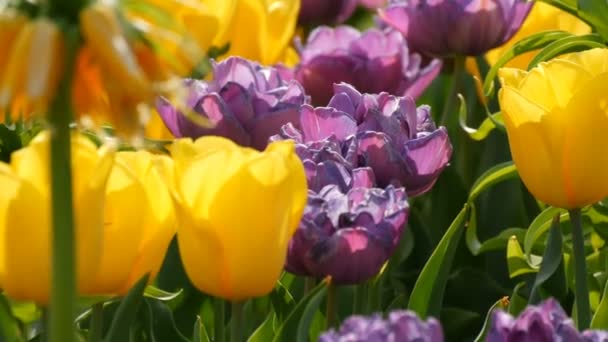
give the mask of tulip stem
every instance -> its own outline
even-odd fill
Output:
[[[52,234],[51,294],[49,310],[49,329],[51,342],[69,342],[75,339],[73,320],[75,315],[76,289],[76,273],[74,223],[72,188],[70,129],[69,125],[72,119],[71,88],[73,73],[73,66],[79,42],[79,36],[76,28],[65,32],[66,49],[65,68],[56,95],[51,103],[48,117],[51,130],[50,149],[50,162]]]
[[[243,313],[244,301],[233,301],[231,308],[231,331],[230,338],[231,342],[243,342],[243,332],[244,324]]]
[[[214,342],[225,342],[225,326],[224,322],[225,314],[225,301],[219,298],[215,298],[214,301]]]
[[[89,335],[89,342],[101,342],[103,339],[103,302],[98,302],[100,303],[95,303],[92,307],[92,311],[90,324]]]
[[[326,302],[327,300],[326,313],[326,330],[334,326],[336,313],[336,303],[337,299],[336,294],[336,286],[330,281],[327,288],[327,297]]]
[[[368,283],[364,282],[355,286],[354,299],[354,303],[353,314],[366,314],[368,305],[367,306],[369,288]]]
[[[304,280],[304,293],[305,295],[309,293],[316,285],[316,279],[312,277],[305,277]]]
[[[451,77],[448,95],[446,99],[441,117],[439,122],[441,126],[447,126],[447,123],[449,116],[453,109],[456,101],[457,95],[461,86],[462,80],[464,74],[466,57],[464,56],[458,56],[454,58],[452,77]]]
[[[584,248],[584,238],[582,226],[581,211],[580,209],[573,209],[569,211],[572,228],[573,257],[575,277],[575,293],[577,320],[578,329],[582,331],[590,327],[591,313],[587,280],[586,262]]]

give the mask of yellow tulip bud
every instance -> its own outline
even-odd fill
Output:
[[[27,116],[33,111],[43,111],[54,94],[63,68],[62,64],[63,54],[63,40],[61,31],[53,22],[45,18],[41,18],[26,23],[20,31],[12,47],[4,51],[10,51],[10,56],[3,67],[5,71],[0,87],[0,112],[11,106],[11,110]]]
[[[605,88],[608,83],[608,49],[594,49],[559,57],[540,64],[528,72],[519,69],[503,68],[498,72],[503,86],[499,93],[499,100],[509,139],[511,153],[522,180],[533,195],[547,204],[568,209],[579,208],[597,202],[608,195],[608,156],[606,152],[608,146],[608,93]]]
[[[13,153],[10,164],[0,163],[0,243],[0,286],[12,299],[33,300],[40,304],[48,304],[50,287],[51,247],[51,212],[49,156],[50,141],[50,132],[42,132],[26,147]],[[104,221],[103,215],[105,186],[113,163],[113,150],[107,147],[97,148],[91,141],[84,137],[76,134],[72,137],[72,147],[73,193],[75,212],[75,229],[78,284],[80,290],[94,276],[100,264]]]
[[[295,153],[293,141],[272,142],[263,152],[241,147],[224,138],[210,136],[201,138],[194,142],[188,139],[177,140],[170,149],[175,162],[175,195],[177,200],[178,240],[181,257],[190,280],[201,290],[212,295],[232,300],[236,300],[265,295],[272,290],[284,266],[288,243],[298,225],[306,202],[307,188],[303,165]]]
[[[116,152],[116,159],[107,184],[105,208],[105,224],[103,234],[103,249],[101,263],[97,273],[83,290],[87,294],[125,294],[145,273],[150,273],[151,281],[159,270],[170,241],[175,232],[175,218],[172,199],[165,179],[156,165],[168,162],[160,159],[170,159],[165,156],[157,156],[144,151],[137,152]]]

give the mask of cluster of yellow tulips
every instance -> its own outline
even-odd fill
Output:
[[[213,137],[177,140],[171,148],[171,156],[155,155],[145,151],[116,151],[110,143],[98,147],[85,136],[73,133],[72,140],[73,192],[75,208],[77,279],[79,293],[83,295],[123,295],[143,276],[149,272],[151,280],[161,266],[167,247],[176,230],[185,268],[192,282],[202,291],[228,299],[241,299],[265,294],[271,291],[283,268],[288,242],[296,228],[305,205],[307,185],[303,167],[295,153],[293,143],[288,141],[273,143],[263,152],[242,148],[223,138]],[[11,298],[34,301],[43,305],[48,303],[50,288],[50,228],[49,141],[51,132],[41,132],[27,147],[13,153],[10,164],[0,164],[0,286]]]

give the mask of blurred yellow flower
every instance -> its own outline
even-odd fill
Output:
[[[241,147],[224,138],[210,136],[201,138],[193,142],[189,139],[176,140],[170,149],[175,165],[175,192],[178,223],[178,242],[182,260],[188,277],[201,291],[230,300],[237,300],[265,295],[272,290],[284,266],[288,243],[300,220],[307,199],[307,185],[303,166],[296,154],[293,141],[272,142],[263,152]]]
[[[0,110],[2,118],[7,111],[13,115],[13,119],[20,114],[27,118],[33,111],[42,111],[46,109],[46,105],[53,96],[57,86],[62,69],[63,47],[63,39],[60,29],[51,20],[43,18],[27,21],[23,17],[9,13],[0,13],[0,47],[2,52],[0,58],[0,67],[3,71],[0,77]]]
[[[608,134],[608,93],[605,88],[608,83],[608,49],[593,49],[560,57],[540,64],[528,72],[513,68],[500,68],[499,77],[503,86],[499,93],[499,101],[508,134],[511,153],[522,180],[533,195],[547,204],[568,209],[579,208],[597,202],[608,195]]]
[[[27,147],[13,153],[10,165],[0,162],[0,232],[0,286],[11,298],[21,300],[33,300],[40,304],[48,304],[50,287],[51,249],[51,213],[49,156],[50,142],[50,131],[40,133]],[[108,177],[113,164],[113,150],[107,147],[98,148],[88,139],[75,133],[72,137],[72,153],[73,191],[75,211],[75,228],[78,286],[81,290],[98,270],[102,254],[104,193]]]
[[[154,155],[144,151],[136,152],[117,152],[114,166],[111,172],[106,190],[105,213],[105,224],[103,232],[103,246],[101,262],[98,272],[84,288],[84,294],[125,294],[145,273],[150,273],[150,282],[154,278],[160,268],[169,243],[175,232],[176,223],[172,200],[166,180],[157,165],[172,162],[167,156]]]
[[[591,32],[591,28],[581,20],[576,17],[553,6],[539,1],[535,1],[532,9],[518,32],[507,42],[501,46],[490,51],[486,55],[489,64],[492,65],[497,62],[500,57],[517,42],[533,34],[550,30],[561,30],[579,35]],[[507,67],[527,69],[529,63],[539,51],[532,51],[518,56],[506,64]]]
[[[293,61],[294,52],[290,46],[295,32],[300,5],[300,0],[239,0],[237,1],[227,1],[221,8],[226,18],[232,17],[230,21],[222,21],[226,31],[219,34],[215,41],[216,45],[222,45],[229,42],[231,47],[227,55],[235,55],[254,60],[266,65],[282,62],[294,65],[297,61]],[[200,0],[208,3],[210,8],[221,0],[217,0]],[[229,12],[233,7],[233,13]]]

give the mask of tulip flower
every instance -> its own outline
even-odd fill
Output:
[[[335,88],[335,94],[328,106],[314,108],[308,105],[302,105],[300,112],[300,130],[292,126],[284,126],[279,135],[272,137],[273,140],[284,139],[291,139],[306,146],[298,147],[298,153],[303,161],[310,160],[316,164],[326,160],[332,160],[348,166],[350,170],[359,167],[370,167],[375,175],[376,184],[382,187],[392,184],[399,184],[405,187],[409,196],[420,195],[430,190],[439,175],[447,165],[451,155],[452,149],[445,127],[436,128],[430,115],[430,109],[427,105],[416,108],[414,101],[408,97],[398,97],[383,93],[376,95],[362,94],[348,84],[337,84]],[[326,139],[337,141],[322,153],[311,158],[310,154]],[[312,152],[305,152],[308,148]]]
[[[19,300],[31,300],[43,305],[48,304],[50,289],[51,247],[51,206],[49,176],[49,150],[50,132],[46,131],[41,133],[26,147],[13,153],[10,165],[0,163],[0,224],[2,238],[0,252],[0,286],[9,297]],[[73,192],[75,211],[75,225],[77,280],[80,289],[86,286],[98,271],[102,255],[104,227],[104,208],[106,183],[113,164],[113,150],[107,147],[97,149],[93,143],[85,137],[74,134],[72,138],[72,152]]]
[[[313,24],[317,23],[328,24],[337,24],[342,23],[348,19],[354,12],[358,4],[358,0],[337,0],[333,1],[319,0],[302,0],[301,7],[298,18],[298,24]]]
[[[503,86],[499,93],[499,101],[506,127],[512,156],[522,181],[536,198],[550,205],[568,209],[580,208],[598,201],[608,196],[608,178],[604,177],[608,170],[608,155],[602,152],[608,145],[608,138],[603,132],[608,129],[608,93],[604,90],[608,76],[608,49],[594,49],[559,57],[548,62],[542,63],[528,72],[518,69],[502,68],[498,74]]]
[[[378,313],[368,317],[362,316],[351,316],[340,326],[338,330],[331,330],[321,335],[318,342],[366,341],[371,342],[400,341],[405,342],[443,342],[444,338],[440,322],[433,318],[430,318],[425,321],[421,320],[413,311],[396,310],[389,313],[387,319],[383,319]]]
[[[528,13],[532,4],[526,1],[518,0],[493,0],[485,1],[455,0],[438,0],[434,1],[414,0],[392,0],[387,7],[379,11],[380,18],[385,23],[401,32],[412,50],[429,56],[440,57],[465,56],[474,56],[482,54],[506,42],[517,32]]]
[[[237,0],[231,21],[223,23],[227,28],[221,39],[215,41],[219,45],[230,43],[229,55],[238,56],[256,61],[264,65],[268,65],[280,62],[290,63],[291,59],[290,44],[295,33],[296,23],[300,7],[300,0]],[[226,1],[210,0],[202,0],[208,3],[214,3],[209,7],[214,8],[216,3]]]
[[[3,117],[5,112],[10,111],[14,116],[21,114],[27,117],[33,112],[40,112],[46,110],[46,105],[55,94],[62,68],[61,61],[63,57],[63,38],[59,27],[49,19],[42,18],[26,22],[22,17],[4,13],[0,15],[1,44],[6,48],[2,50],[4,56],[0,58],[0,66],[4,72],[0,79],[0,111]],[[44,60],[40,60],[40,56],[44,56]]]
[[[299,46],[300,62],[295,70],[294,76],[303,86],[312,99],[313,104],[325,107],[331,97],[333,84],[343,82],[351,84],[360,91],[370,93],[387,92],[397,96],[411,96],[415,98],[421,95],[439,73],[442,63],[438,60],[433,60],[428,63],[423,63],[421,56],[408,50],[408,45],[398,31],[370,29],[362,33],[349,26],[341,26],[336,28],[320,27],[311,32],[305,46]]]
[[[328,185],[317,194],[310,190],[304,215],[296,232],[289,244],[289,251],[285,269],[291,273],[318,278],[330,276],[333,284],[344,285],[361,283],[375,276],[392,254],[399,242],[408,216],[409,207],[404,189],[389,186],[385,189],[360,187],[351,189],[345,194],[335,185]]]
[[[490,64],[495,64],[501,56],[517,42],[529,36],[543,31],[554,30],[560,30],[579,35],[588,33],[592,30],[586,23],[574,16],[555,7],[540,1],[536,1],[520,29],[511,39],[504,44],[490,51],[485,55]],[[537,52],[529,52],[517,56],[506,64],[507,67],[523,69],[527,69],[529,63]]]
[[[186,115],[165,98],[160,98],[157,102],[157,110],[168,128],[175,137],[185,137],[196,138],[206,135],[219,135],[230,139],[243,146],[251,146],[261,151],[266,147],[269,137],[279,132],[281,126],[289,122],[297,123],[299,107],[308,101],[304,91],[296,81],[284,81],[278,70],[271,67],[263,67],[254,62],[237,57],[232,57],[224,61],[213,65],[213,79],[209,81],[186,80],[188,91],[186,106],[195,112],[196,117],[202,117],[215,124],[213,128],[202,127],[194,120]]]
[[[189,139],[178,139],[170,148],[175,164],[175,191],[178,225],[178,244],[185,270],[192,283],[203,292],[234,301],[266,295],[273,289],[285,262],[288,243],[298,224],[306,202],[306,180],[303,167],[296,154],[293,142],[285,141],[272,143],[262,152],[239,146],[227,139],[219,137],[203,137],[193,142]]]
[[[116,159],[106,187],[105,216],[102,244],[102,256],[99,268],[96,274],[84,289],[83,293],[96,295],[103,294],[125,295],[135,283],[146,274],[150,274],[149,279],[151,282],[159,270],[170,241],[176,231],[175,216],[171,195],[167,183],[171,181],[166,179],[160,165],[172,164],[167,156],[156,156],[144,151],[130,152],[116,152]]]

